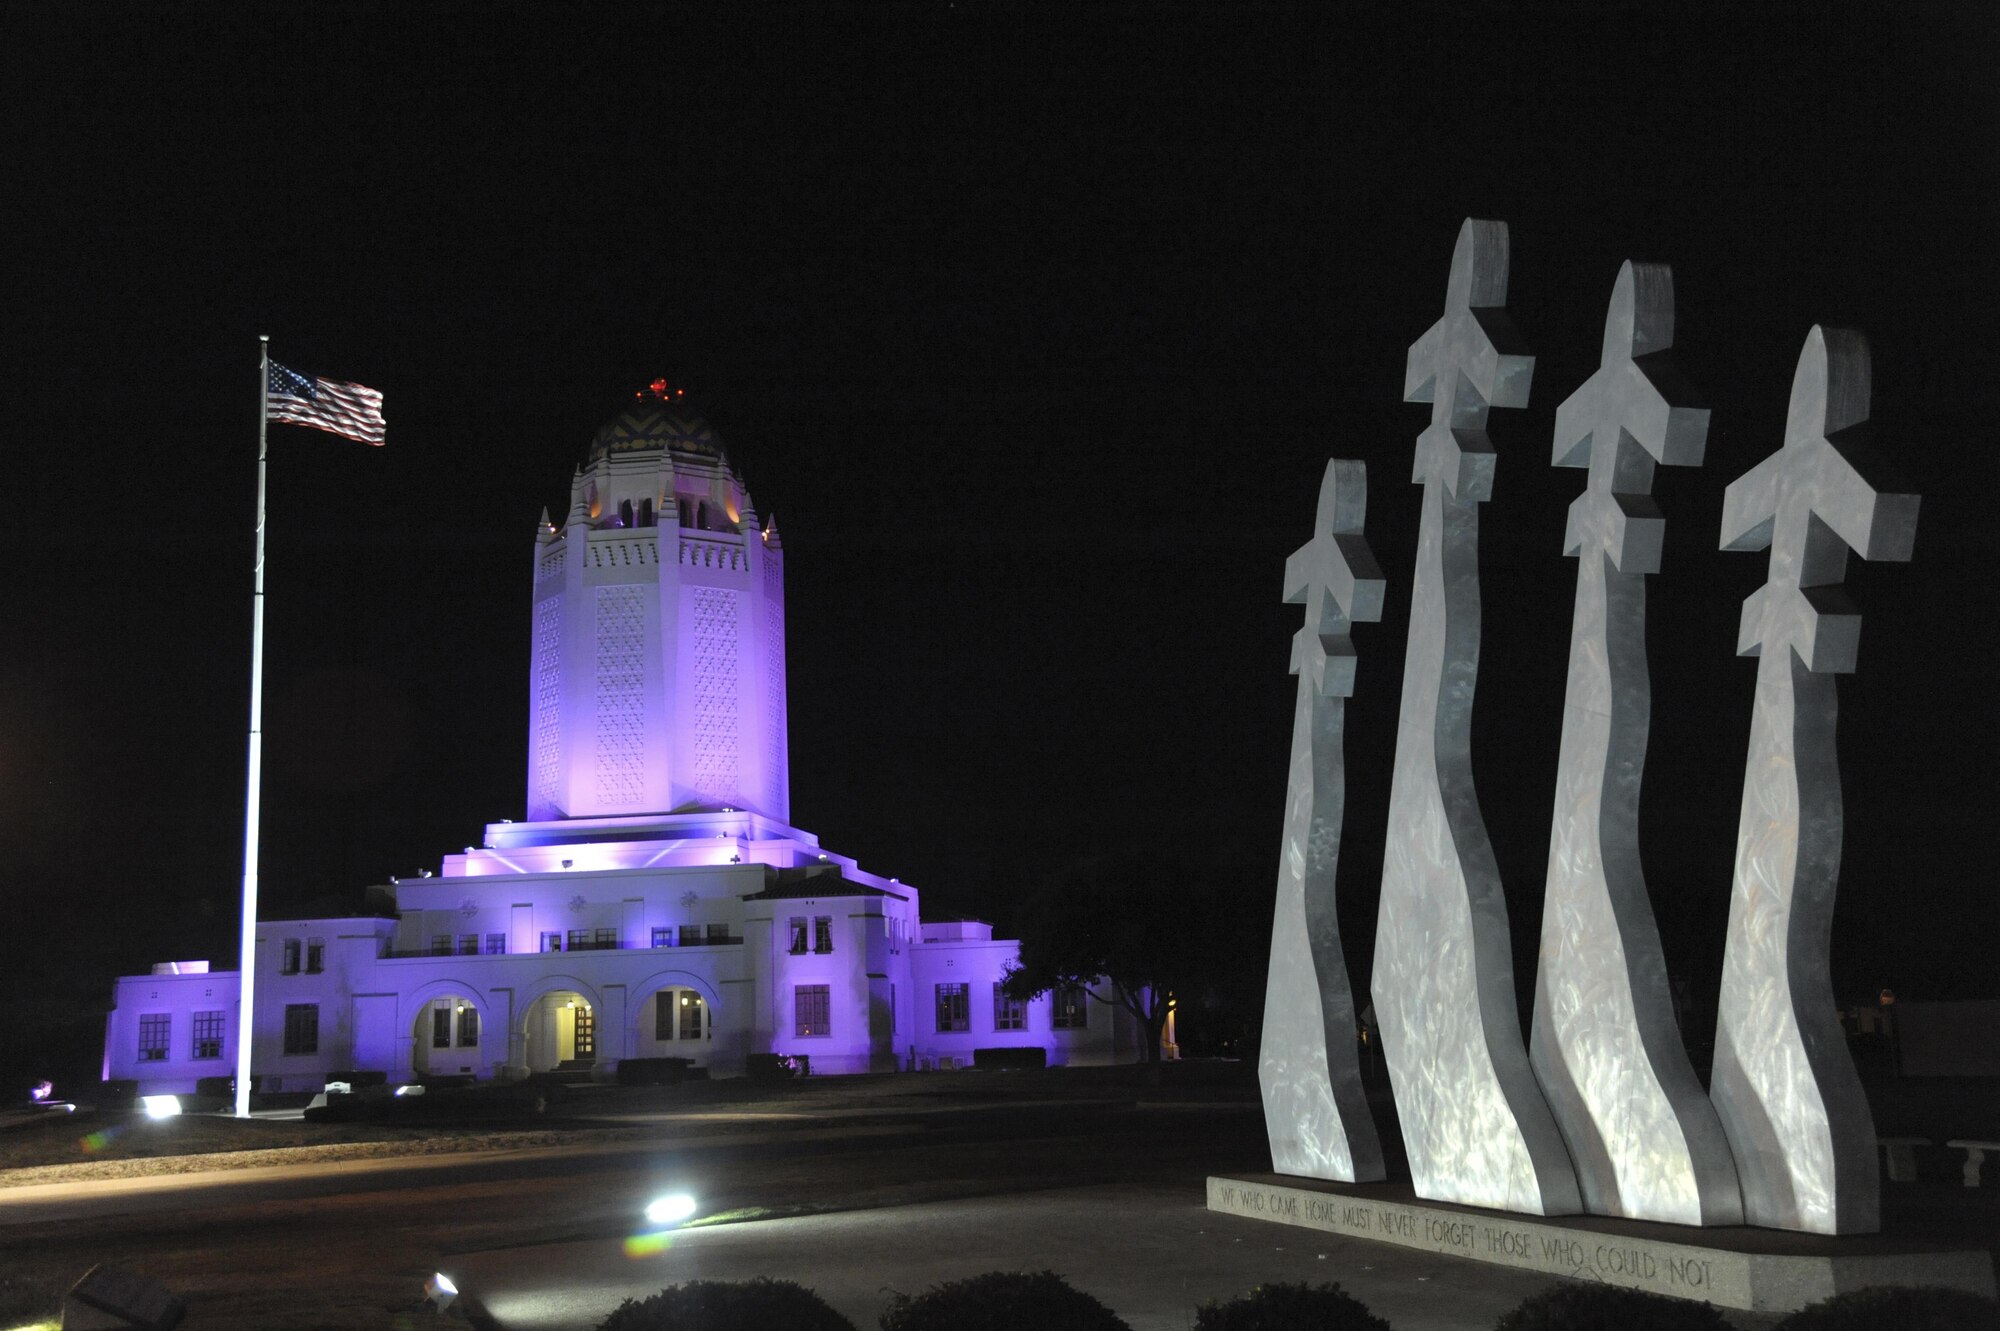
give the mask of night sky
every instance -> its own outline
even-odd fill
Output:
[[[1780,444],[1793,364],[1814,322],[1861,328],[1874,348],[1876,446],[1925,498],[1913,563],[1849,566],[1865,619],[1859,672],[1840,684],[1847,845],[1833,951],[1841,997],[1993,995],[1995,731],[1992,690],[1998,10],[1866,6],[1636,7],[1586,20],[1475,2],[1438,7],[900,5],[678,9],[342,6],[14,7],[0,43],[0,437],[9,483],[7,638],[0,669],[0,880],[17,910],[0,946],[33,983],[101,1003],[111,976],[171,956],[233,961],[241,857],[259,333],[288,367],[384,390],[390,442],[378,451],[289,425],[271,428],[264,914],[359,907],[363,886],[418,871],[524,809],[530,565],[542,506],[558,516],[594,430],[655,375],[687,386],[787,548],[793,818],[833,848],[923,888],[925,909],[1007,922],[1019,889],[1090,852],[1146,846],[1176,860],[1189,930],[1270,913],[1292,709],[1282,562],[1306,538],[1328,456],[1370,464],[1369,537],[1391,581],[1384,623],[1359,627],[1341,906],[1357,981],[1371,947],[1419,494],[1408,475],[1428,409],[1399,402],[1406,347],[1436,319],[1461,218],[1500,217],[1512,225],[1511,314],[1537,358],[1531,406],[1492,414],[1499,478],[1483,516],[1484,635],[1473,757],[1517,932],[1517,983],[1531,983],[1575,571],[1560,542],[1583,472],[1549,467],[1553,409],[1596,367],[1605,301],[1626,257],[1674,265],[1679,363],[1714,411],[1705,466],[1659,471],[1668,552],[1650,591],[1654,710],[1642,842],[1671,970],[1710,992],[1719,969],[1755,663],[1733,656],[1739,602],[1764,581],[1766,556],[1716,552],[1723,488]]]

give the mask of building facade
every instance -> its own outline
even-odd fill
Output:
[[[1138,1056],[1141,1033],[1121,1008],[1075,991],[1011,1003],[998,986],[1018,948],[976,921],[923,921],[916,888],[868,872],[789,823],[783,551],[707,424],[670,397],[643,401],[602,428],[573,480],[566,522],[541,521],[534,550],[526,821],[489,824],[481,845],[444,857],[438,872],[388,884],[380,916],[258,922],[252,1071],[261,1090],[317,1090],[336,1072],[375,1071],[395,1082],[434,1075],[508,1080],[567,1066],[609,1077],[626,1058],[685,1058],[715,1076],[741,1075],[751,1054],[806,1055],[815,1074],[969,1067],[978,1048],[1042,1046],[1050,1064],[1119,1062]],[[234,1071],[239,974],[172,961],[119,981],[107,1028],[104,1076],[137,1081],[145,1093],[185,1092]]]

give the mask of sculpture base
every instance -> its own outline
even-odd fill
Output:
[[[1207,1208],[1213,1212],[1300,1226],[1344,1237],[1387,1243],[1533,1271],[1607,1283],[1739,1309],[1778,1313],[1794,1310],[1839,1292],[1876,1284],[1939,1285],[1995,1296],[1994,1258],[1985,1250],[1954,1250],[1877,1235],[1836,1238],[1742,1227],[1700,1229],[1603,1217],[1542,1218],[1416,1199],[1408,1183],[1340,1184],[1269,1174],[1207,1178]]]

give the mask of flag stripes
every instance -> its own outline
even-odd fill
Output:
[[[267,420],[298,424],[322,430],[378,447],[385,442],[386,425],[382,410],[383,395],[378,391],[356,384],[307,377],[270,361],[268,382]]]

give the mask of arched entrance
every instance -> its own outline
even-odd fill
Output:
[[[528,1009],[524,1025],[525,1063],[532,1073],[565,1067],[586,1068],[594,1066],[599,1055],[596,1008],[586,996],[574,990],[554,990],[538,997]]]
[[[417,1010],[412,1033],[412,1072],[419,1077],[478,1075],[481,1068],[480,1048],[483,1030],[482,1012],[469,994],[448,992],[428,998]]]
[[[688,971],[673,970],[656,973],[635,986],[628,1019],[631,1054],[639,1058],[679,1058],[707,1068],[719,1017],[712,981]]]

